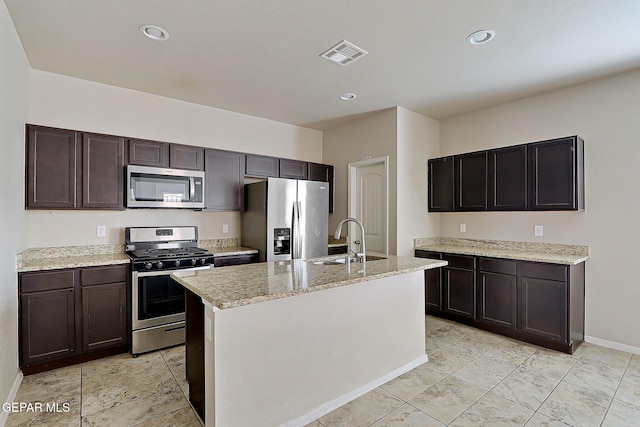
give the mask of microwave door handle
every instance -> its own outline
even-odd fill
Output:
[[[189,177],[190,194],[190,198],[189,200],[190,202],[194,202],[195,200],[195,179],[192,175],[191,177]]]

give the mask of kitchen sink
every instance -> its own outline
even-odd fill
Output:
[[[338,265],[345,264],[345,257],[336,258],[327,260],[321,260],[311,261],[312,264],[317,265]],[[388,259],[386,257],[371,255],[366,255],[366,261],[375,261],[379,260]],[[358,258],[352,256],[351,261],[353,264],[359,262]]]

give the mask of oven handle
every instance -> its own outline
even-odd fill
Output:
[[[208,266],[195,267],[191,268],[181,269],[170,270],[152,271],[133,271],[134,279],[137,277],[148,277],[153,276],[168,275],[172,274],[176,272],[189,272],[201,270],[206,270],[212,268],[209,264]]]

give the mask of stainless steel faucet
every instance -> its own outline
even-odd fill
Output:
[[[361,263],[365,263],[366,259],[365,240],[365,232],[364,227],[360,221],[354,218],[346,218],[340,222],[334,235],[334,239],[339,239],[341,235],[341,231],[344,224],[348,222],[354,222],[359,226],[360,230],[361,237],[360,241],[354,241],[355,244],[359,243],[360,247],[360,252],[357,253],[349,247],[349,252],[354,252],[359,259]]]

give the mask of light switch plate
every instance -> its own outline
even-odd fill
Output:
[[[462,223],[460,223],[459,226],[459,231],[462,232],[466,232],[466,224]]]
[[[227,224],[223,224],[222,228],[222,232],[224,233],[228,233],[229,231],[229,225]]]
[[[97,238],[98,237],[105,237],[106,235],[106,226],[102,225],[101,226],[97,226],[96,231]]]
[[[535,225],[534,228],[534,235],[539,237],[543,236],[543,226],[541,225]]]

